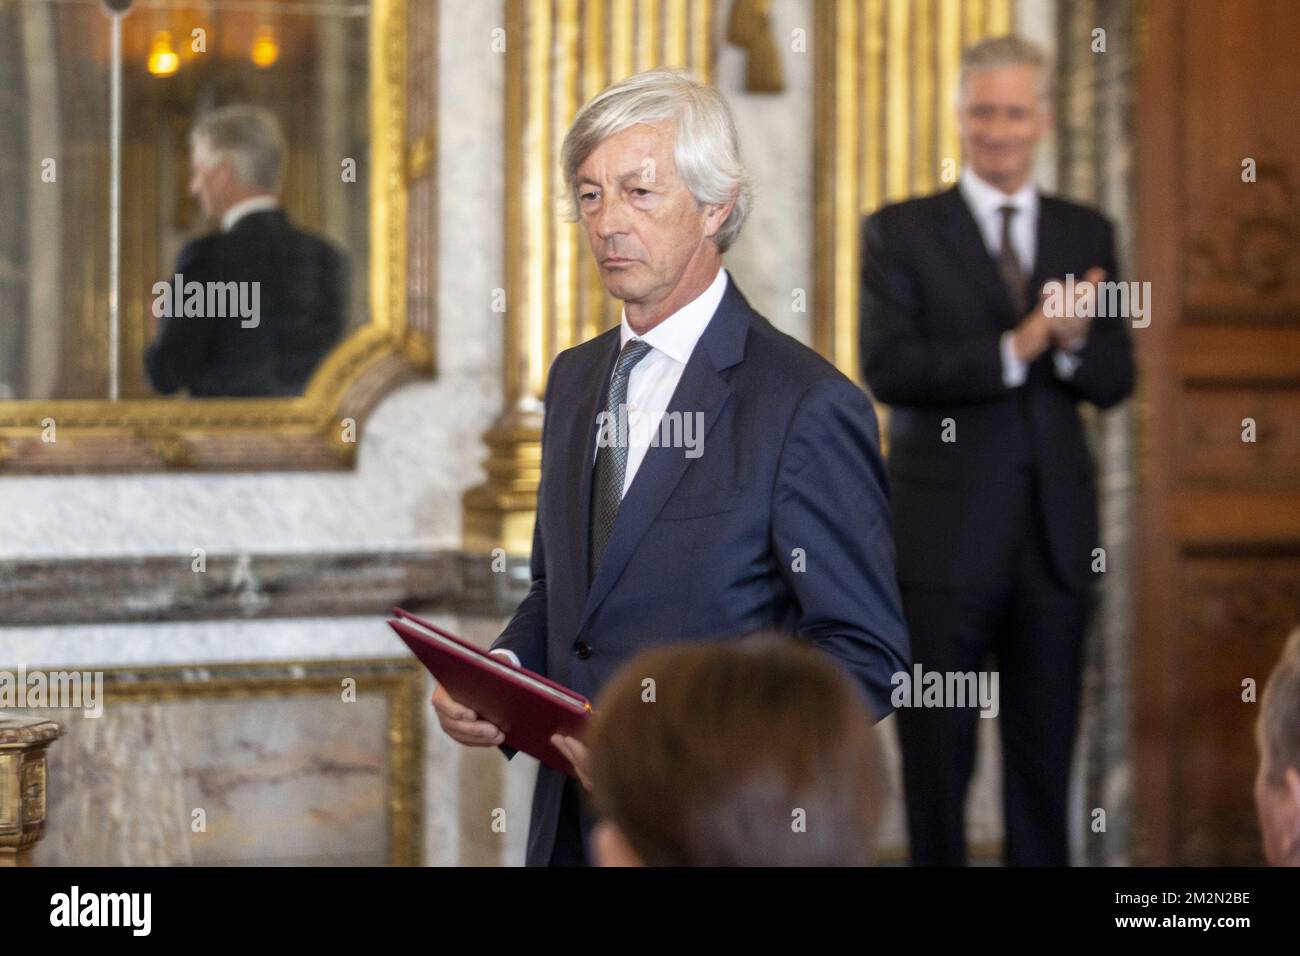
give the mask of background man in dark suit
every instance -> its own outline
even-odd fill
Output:
[[[580,111],[563,144],[562,161],[567,185],[608,291],[625,303],[621,325],[556,357],[545,394],[542,469],[533,548],[531,589],[494,648],[532,669],[592,697],[625,660],[654,643],[735,637],[766,629],[790,631],[834,656],[856,679],[878,718],[888,713],[891,675],[909,666],[908,644],[897,593],[886,486],[873,411],[864,393],[822,358],[756,314],[722,267],[721,255],[738,235],[751,199],[730,110],[719,92],[669,70],[632,76],[598,95]],[[592,821],[572,780],[542,765],[534,794],[527,858],[530,865],[586,862]],[[664,444],[647,448],[646,435],[630,428],[626,444],[597,440],[600,414],[622,410],[648,424],[698,417],[701,454]],[[444,730],[464,744],[500,745],[501,732],[438,689],[433,702]],[[562,738],[560,744],[581,769],[587,756],[581,742]]]
[[[273,396],[302,394],[313,371],[341,336],[345,321],[347,261],[343,252],[326,240],[291,225],[277,203],[284,152],[283,136],[272,114],[257,107],[233,106],[212,112],[199,120],[191,134],[193,176],[190,187],[208,217],[222,230],[189,242],[178,254],[175,271],[185,282],[258,284],[258,316],[248,322],[231,315],[185,315],[175,302],[145,355],[146,372],[153,387],[164,394],[187,388],[192,396]]]
[[[1044,282],[1070,274],[1094,282],[1115,274],[1112,226],[1092,210],[1039,193],[1031,175],[1035,149],[1050,120],[1046,61],[1038,47],[1012,36],[983,41],[964,55],[957,115],[968,165],[956,189],[883,208],[867,219],[864,230],[861,342],[864,374],[876,398],[890,406],[888,461],[902,595],[916,662],[928,672],[976,672],[993,652],[999,673],[1006,858],[1011,864],[1068,864],[1066,797],[1079,697],[1081,660],[1098,535],[1093,468],[1076,404],[1083,400],[1105,409],[1128,397],[1134,384],[1130,345],[1120,317],[1049,316],[1037,300]],[[964,809],[975,754],[976,709],[943,707],[900,709],[899,722],[912,857],[917,864],[959,864],[965,862]]]

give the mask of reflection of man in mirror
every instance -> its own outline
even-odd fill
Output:
[[[145,355],[146,372],[154,388],[167,394],[187,387],[193,396],[278,396],[302,394],[310,376],[340,336],[343,330],[347,265],[344,253],[326,240],[291,226],[277,203],[285,152],[284,138],[274,115],[261,108],[233,105],[204,115],[191,131],[191,193],[198,197],[205,214],[221,231],[191,241],[180,251],[173,274],[153,287],[153,315],[158,318],[158,331]]]

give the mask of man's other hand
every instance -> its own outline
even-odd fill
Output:
[[[1012,345],[1017,360],[1030,364],[1046,351],[1052,343],[1052,323],[1046,316],[1041,301],[1039,306],[1024,319],[1015,329],[1012,334]]]
[[[1106,271],[1094,266],[1075,285],[1076,301],[1083,294],[1082,290],[1085,285],[1092,285],[1094,309],[1089,309],[1080,302],[1066,304],[1065,314],[1048,318],[1051,327],[1051,338],[1054,345],[1067,351],[1076,351],[1081,348],[1085,342],[1093,320],[1096,304],[1099,300],[1099,291],[1095,286],[1106,279]]]
[[[589,754],[588,748],[576,738],[557,734],[552,735],[551,742],[572,764],[583,787],[587,790],[591,791],[591,783],[587,773]]]

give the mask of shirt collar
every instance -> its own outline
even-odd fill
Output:
[[[625,309],[622,315],[620,330],[620,347],[624,346],[630,339],[639,338],[655,349],[664,353],[681,364],[686,364],[698,341],[717,309],[726,290],[728,280],[725,268],[720,268],[711,285],[699,296],[669,316],[643,335],[638,336],[628,323]]]
[[[240,201],[228,208],[222,218],[222,232],[228,232],[232,230],[239,220],[252,213],[278,209],[278,200],[272,195],[257,195]]]
[[[1036,216],[1038,207],[1038,191],[1036,182],[1032,177],[1014,195],[1007,195],[998,188],[977,176],[968,165],[963,170],[959,183],[959,187],[969,207],[984,221],[991,219],[996,222],[1001,207],[1005,205],[1014,205],[1018,211],[1031,217]]]

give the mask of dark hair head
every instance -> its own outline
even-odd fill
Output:
[[[767,636],[736,642],[668,645],[644,653],[624,665],[599,696],[590,744],[593,793],[598,813],[618,827],[631,847],[650,865],[857,865],[870,863],[881,795],[881,767],[871,717],[860,689],[829,658],[790,639]]]

